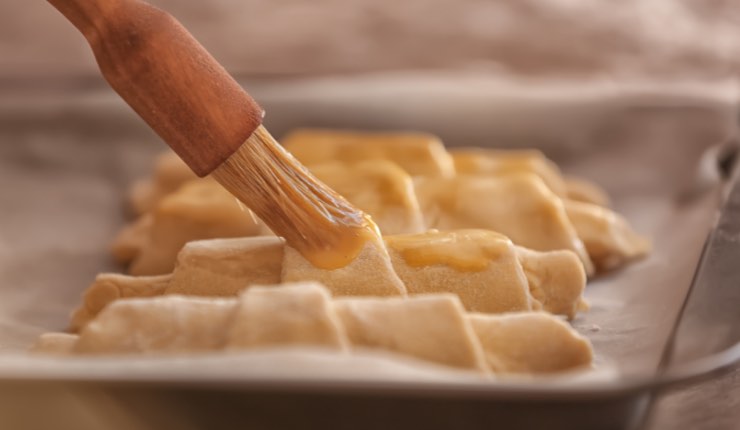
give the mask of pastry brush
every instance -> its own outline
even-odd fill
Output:
[[[349,263],[369,240],[379,241],[379,232],[371,219],[321,182],[277,143],[262,125],[263,110],[177,20],[164,11],[138,0],[47,0],[57,9],[83,34],[92,49],[102,74],[111,86],[156,133],[177,153],[198,176],[211,175],[263,220],[271,229],[316,266],[328,269],[342,267]]]

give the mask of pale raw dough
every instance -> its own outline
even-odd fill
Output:
[[[537,150],[505,150],[466,148],[445,150],[438,138],[423,133],[373,132],[304,129],[292,132],[283,143],[323,181],[337,190],[351,202],[371,215],[386,235],[418,233],[431,229],[485,228],[499,231],[511,237],[516,244],[543,251],[569,249],[579,255],[588,274],[620,266],[648,251],[647,241],[632,231],[631,227],[616,214],[579,210],[578,202],[608,207],[609,202],[607,194],[594,184],[579,178],[563,177],[557,165]],[[113,246],[113,255],[120,261],[129,265],[131,274],[156,274],[170,271],[179,248],[188,240],[266,235],[273,235],[262,222],[251,217],[247,222],[239,222],[238,203],[211,179],[197,179],[173,152],[159,157],[152,179],[134,189],[133,203],[143,215],[121,231]],[[197,217],[192,206],[194,198],[220,201],[209,203],[223,219]],[[169,199],[181,202],[174,210],[162,215],[159,207]],[[526,176],[535,177],[552,193],[547,193],[533,180],[520,180]],[[561,206],[576,208],[563,213]],[[411,187],[409,182],[412,175],[417,186]]]
[[[594,204],[572,201],[565,201],[565,208],[567,213],[596,266],[600,270],[606,270],[613,269],[622,265],[627,261],[646,255],[650,250],[651,246],[648,240],[637,234],[622,216],[606,208]]]
[[[409,294],[442,293],[442,292],[455,293],[467,310],[490,313],[531,310],[533,306],[526,277],[519,262],[517,254],[509,239],[486,231],[451,231],[413,235],[391,236],[386,237],[387,246],[394,269],[407,288]],[[484,264],[474,270],[461,269],[451,264],[441,263],[436,259],[420,265],[406,259],[403,253],[408,252],[423,253],[436,244],[454,243],[451,252],[459,254],[459,258],[465,258],[467,254],[480,254]],[[485,255],[485,250],[495,249],[494,255]],[[447,260],[447,255],[441,254],[441,260]],[[533,305],[539,308],[539,302]]]
[[[53,333],[45,333],[40,336],[39,337],[34,345],[30,350],[31,353],[36,353],[50,355],[68,355],[73,353],[73,350],[79,338],[79,336],[75,334],[61,333]]]
[[[586,274],[583,267],[576,254],[570,251],[562,250],[543,252],[536,251],[521,247],[516,247],[517,255],[526,277],[530,293],[545,311],[572,319],[586,305],[582,295],[586,285]]]
[[[353,346],[380,348],[451,366],[487,371],[482,348],[470,324],[466,319],[464,309],[457,296],[450,294],[422,295],[408,299],[342,298],[335,300],[335,308]]]
[[[424,222],[415,193],[412,179],[406,172],[393,162],[382,160],[373,160],[354,163],[346,163],[334,162],[311,167],[311,172],[320,180],[336,191],[358,208],[371,215],[373,219],[384,235],[421,232],[426,230]]]
[[[236,299],[186,297],[173,295],[148,298],[139,298],[119,300],[109,305],[92,321],[81,330],[79,340],[75,345],[73,351],[81,354],[92,354],[96,353],[115,354],[151,352],[168,353],[210,351],[223,348],[227,341],[227,329],[233,319],[238,304]]]
[[[590,366],[593,358],[593,351],[588,340],[576,332],[566,323],[545,313],[531,312],[514,314],[494,315],[471,314],[468,318],[484,350],[487,363],[494,372],[505,373],[539,374],[573,370]]]
[[[504,176],[519,173],[529,173],[537,175],[553,193],[561,197],[566,195],[567,189],[559,169],[556,164],[546,158],[542,152],[537,150],[503,150],[476,148],[462,148],[449,150],[453,158],[458,175],[491,176],[489,177]]]
[[[282,140],[283,145],[304,164],[310,166],[335,161],[350,163],[372,160],[388,160],[397,164],[412,176],[450,177],[455,174],[454,165],[451,157],[438,137],[423,133],[379,132],[367,132],[317,129],[303,129],[293,131]]]
[[[120,263],[128,265],[138,257],[144,247],[148,245],[154,224],[154,216],[150,213],[146,213],[131,222],[125,226],[119,231],[111,246],[111,252],[114,258]]]
[[[331,297],[326,288],[316,283],[303,283],[299,284],[286,284],[282,286],[253,286],[241,296],[238,311],[229,331],[227,347],[239,349],[262,346],[289,345],[304,345],[319,346],[342,350],[348,348],[348,341],[331,301]]]
[[[166,273],[172,271],[175,259],[179,251],[187,242],[202,239],[253,236],[259,232],[258,222],[249,210],[242,208],[235,198],[216,182],[210,179],[187,182],[176,191],[162,198],[150,214],[152,218],[147,234],[142,231],[144,227],[132,227],[127,234],[120,236],[114,247],[119,249],[119,255],[133,240],[130,235],[137,237],[142,246],[138,252],[126,251],[125,256],[134,255],[129,270],[131,274],[142,275],[152,275]],[[139,239],[145,235],[146,240]]]
[[[449,292],[457,294],[468,311],[495,313],[544,309],[549,312],[573,318],[582,301],[582,294],[586,284],[586,275],[577,255],[567,250],[540,252],[514,246],[508,238],[490,232],[462,230],[433,233],[434,239],[427,234],[399,236],[388,236],[386,240],[394,268],[410,294]],[[458,260],[482,248],[498,248],[497,254],[486,259],[485,267],[478,270],[462,270],[454,265],[434,262],[419,266],[408,263],[402,252],[395,249],[394,242],[401,240],[407,241],[418,237],[415,247],[422,252],[427,252],[433,241],[444,242],[455,241],[460,249],[454,249]]]
[[[562,202],[544,183],[538,176],[530,173],[517,173],[499,177],[463,176],[452,178],[419,178],[416,182],[417,195],[428,226],[442,230],[473,228],[497,231],[509,237],[515,244],[541,251],[559,250],[564,249],[573,251],[579,256],[588,274],[593,273],[593,264],[566,213]]]
[[[172,275],[146,276],[130,276],[118,274],[106,273],[98,275],[93,283],[84,293],[82,305],[73,312],[69,329],[73,332],[77,332],[111,303],[121,298],[152,297],[164,294]]]
[[[217,239],[189,242],[179,254],[173,274],[154,276],[131,276],[115,274],[100,274],[83,295],[83,304],[73,314],[70,330],[77,333],[108,304],[120,298],[143,297],[151,297],[164,294],[177,294],[197,296],[235,296],[248,287],[255,284],[275,284],[280,283],[284,244],[282,239],[275,237],[252,237],[254,238]]]
[[[217,239],[189,242],[178,254],[176,266],[165,293],[172,294],[207,296],[235,296],[250,285],[259,284],[276,284],[281,282],[281,274],[285,248],[284,241],[277,237],[249,237],[251,238]]]
[[[150,297],[165,294],[175,294],[199,296],[235,296],[252,285],[313,280],[327,283],[335,296],[394,295],[451,292],[458,294],[467,310],[492,313],[541,309],[572,318],[579,307],[585,283],[585,274],[577,256],[568,250],[541,252],[513,246],[510,240],[493,232],[481,231],[469,238],[465,232],[449,231],[437,235],[462,238],[463,246],[502,248],[501,252],[485,262],[485,267],[479,271],[459,270],[448,264],[432,264],[413,268],[391,244],[387,256],[376,248],[365,249],[353,264],[337,271],[329,271],[316,268],[277,237],[258,237],[196,241],[188,243],[179,253],[173,274],[139,277],[115,274],[100,274],[85,293],[82,306],[73,313],[71,331],[77,332],[112,301],[128,297]],[[413,235],[389,236],[385,240],[391,243],[401,238],[416,238],[421,241],[415,247],[423,252],[433,244],[429,233]]]
[[[138,182],[132,187],[129,198],[132,207],[136,213],[140,215],[152,211],[163,197],[177,190],[181,185],[192,180],[196,180],[198,178],[187,165],[173,152],[166,152],[157,157],[151,178]]]
[[[391,263],[390,258],[384,246],[373,242],[367,242],[358,255],[351,263],[344,267],[332,270],[321,269],[316,267],[293,248],[286,245],[282,270],[282,282],[291,282],[314,281],[324,284],[329,289],[333,296],[387,296],[406,295],[406,288],[395,272]]]
[[[39,339],[35,352],[55,354],[166,354],[303,345],[333,349],[339,353],[349,350],[373,348],[406,355],[444,365],[481,372],[534,374],[581,369],[590,365],[592,354],[589,342],[556,317],[545,313],[514,313],[499,315],[467,314],[458,297],[452,294],[421,295],[410,297],[367,298],[363,297],[332,299],[327,289],[316,283],[252,287],[238,297],[222,298],[205,298],[168,295],[150,298],[128,298],[119,300],[106,307],[79,335],[45,334]]]

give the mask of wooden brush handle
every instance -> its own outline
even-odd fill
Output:
[[[165,12],[139,0],[48,0],[83,33],[91,47],[103,75],[115,90],[200,177],[210,173],[237,150],[261,123],[263,112],[259,106],[178,21]]]

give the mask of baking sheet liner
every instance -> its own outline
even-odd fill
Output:
[[[394,76],[280,83],[253,83],[248,87],[268,112],[266,124],[277,136],[293,127],[307,125],[425,130],[439,134],[447,144],[510,147],[539,147],[561,164],[566,174],[582,175],[608,189],[616,209],[655,244],[651,257],[592,280],[585,291],[592,308],[574,321],[574,326],[594,343],[597,369],[586,378],[551,378],[554,387],[585,382],[604,385],[621,379],[653,377],[690,286],[701,249],[719,207],[723,182],[716,167],[718,148],[732,144],[735,133],[735,108],[726,92],[650,86],[616,89],[609,85],[586,90],[564,86],[503,85],[480,80],[421,79]],[[62,378],[104,380],[242,381],[247,380],[437,381],[492,384],[490,380],[405,358],[370,351],[344,357],[313,350],[294,349],[174,358],[55,358],[30,356],[24,352],[42,332],[65,330],[71,310],[79,304],[81,294],[98,272],[117,269],[108,254],[108,244],[125,220],[124,195],[133,180],[149,173],[155,155],[165,147],[109,90],[96,88],[53,95],[6,97],[0,106],[0,378]]]

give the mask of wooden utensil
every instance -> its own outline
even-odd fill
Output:
[[[379,242],[379,231],[368,217],[311,175],[304,167],[280,146],[261,125],[263,110],[177,20],[165,12],[140,0],[47,0],[83,33],[92,49],[103,76],[113,88],[188,165],[199,177],[210,174],[251,209],[274,231],[318,267],[329,268],[343,267],[353,259],[369,239]]]

